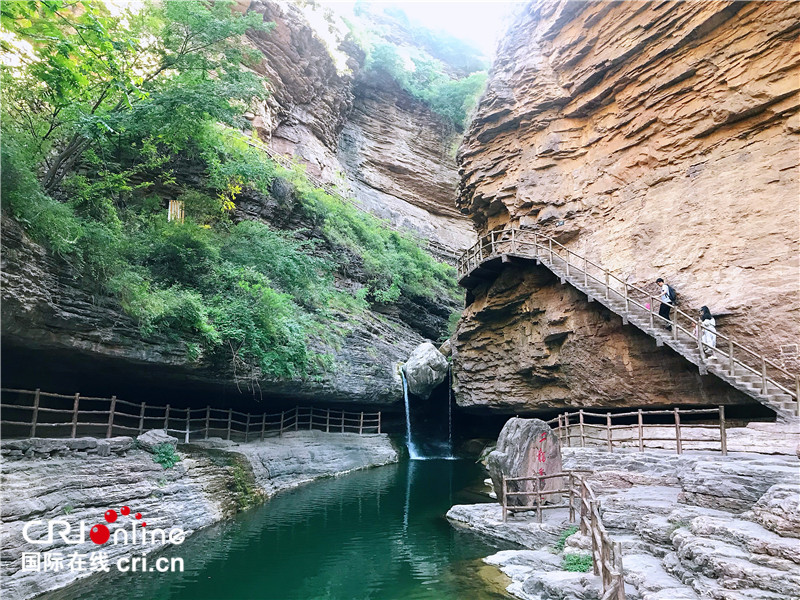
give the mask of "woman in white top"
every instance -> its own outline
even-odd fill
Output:
[[[700,310],[700,321],[703,327],[701,338],[703,345],[709,348],[715,348],[716,344],[716,323],[707,306],[703,306]],[[696,325],[694,335],[697,336],[697,327]]]

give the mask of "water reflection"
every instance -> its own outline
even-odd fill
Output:
[[[128,600],[273,599],[279,600],[416,598],[441,600],[466,598],[483,599],[506,597],[487,590],[474,577],[464,576],[464,570],[475,570],[474,560],[497,550],[471,534],[452,529],[443,516],[452,503],[478,501],[464,489],[484,476],[476,465],[462,461],[410,461],[403,464],[380,467],[318,482],[278,495],[262,507],[192,536],[181,547],[165,552],[165,556],[183,556],[187,570],[180,574],[132,574],[97,580],[48,596],[50,600],[73,598],[96,600],[114,597]]]

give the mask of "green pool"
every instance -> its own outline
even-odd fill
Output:
[[[149,600],[255,599],[298,600],[322,599],[339,600],[373,599],[488,600],[508,597],[496,586],[489,585],[479,572],[495,574],[478,560],[498,549],[469,533],[454,530],[443,517],[451,504],[482,501],[474,491],[484,476],[480,468],[469,460],[414,461],[371,469],[313,483],[277,496],[259,508],[196,534],[173,552],[185,559],[185,572],[177,574],[134,574],[87,582],[58,598]]]

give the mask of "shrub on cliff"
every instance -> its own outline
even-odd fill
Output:
[[[161,334],[185,343],[190,359],[226,366],[243,379],[300,378],[331,366],[324,348],[336,347],[342,339],[331,313],[366,310],[367,301],[394,302],[402,296],[432,298],[456,295],[453,268],[435,262],[411,237],[391,231],[381,221],[314,187],[300,169],[284,170],[219,120],[235,122],[246,106],[241,101],[255,93],[251,74],[241,71],[242,54],[228,47],[248,23],[230,11],[229,3],[182,2],[134,17],[127,22],[111,16],[98,3],[81,3],[83,13],[58,1],[2,8],[3,26],[35,41],[41,32],[59,41],[35,46],[39,61],[24,65],[21,76],[3,69],[2,209],[18,220],[33,237],[69,263],[92,292],[113,294],[127,313],[138,320],[144,335]],[[314,224],[319,240],[303,241],[308,231],[281,232],[259,221],[232,222],[231,214],[245,189],[267,195],[278,174],[290,181],[306,219]],[[143,81],[128,103],[132,75],[115,73],[126,60],[134,60],[143,42],[171,75],[165,80],[158,69],[143,93]],[[336,288],[336,272],[364,271],[363,289],[354,291]],[[175,197],[185,202],[185,222],[168,221],[165,205]],[[179,34],[191,45],[204,39],[212,55],[200,49],[190,55],[175,47]],[[77,81],[71,80],[87,68],[106,69],[104,79]],[[112,106],[96,86],[108,85],[116,103]],[[81,38],[77,33],[92,26],[103,29]],[[144,42],[144,32],[166,39]],[[48,19],[64,18],[65,26],[53,26]],[[57,48],[68,49],[62,65]],[[71,106],[65,99],[77,94]]]

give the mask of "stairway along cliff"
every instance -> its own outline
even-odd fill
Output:
[[[723,2],[657,4],[533,2],[519,11],[501,46],[485,94],[459,153],[462,175],[458,207],[472,218],[479,235],[516,229],[548,237],[605,268],[625,282],[656,294],[655,279],[662,276],[678,291],[681,309],[693,315],[705,304],[717,318],[717,328],[791,373],[798,373],[798,162],[798,24],[800,6]],[[454,384],[458,405],[475,410],[521,411],[574,405],[597,406],[753,403],[748,395],[699,370],[677,352],[661,347],[600,303],[587,303],[587,294],[559,281],[563,274],[528,261],[500,263],[490,276],[467,281],[468,302],[454,339]]]

